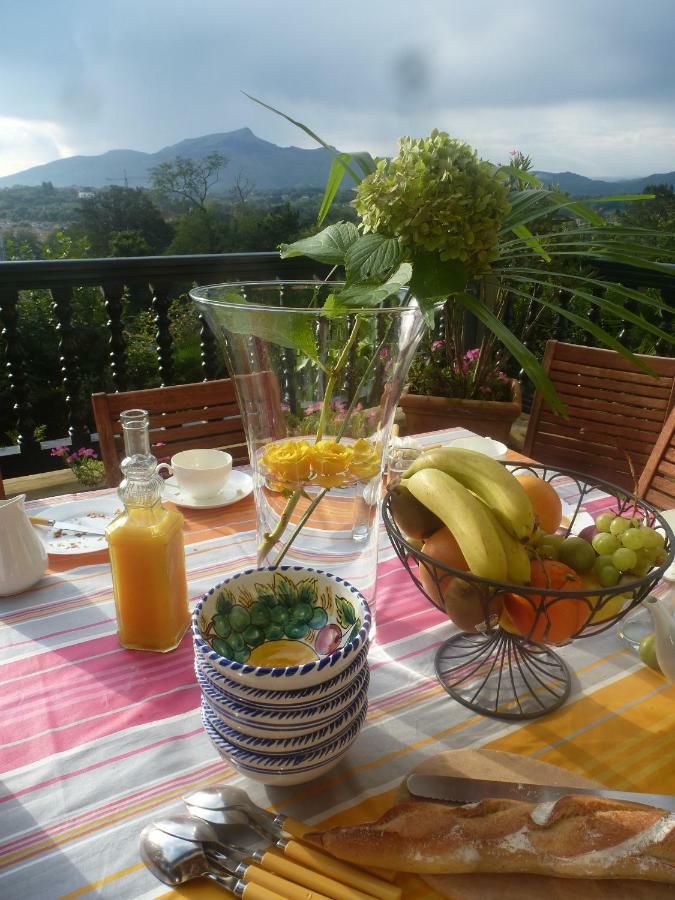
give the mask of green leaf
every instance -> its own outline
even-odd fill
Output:
[[[238,308],[234,310],[224,306],[211,305],[206,315],[212,319],[219,329],[225,329],[232,333],[256,337],[289,349],[299,350],[312,359],[318,362],[318,353],[312,321],[310,315],[290,314],[281,307],[278,313],[258,309],[253,305],[248,305],[240,294],[233,292],[222,296],[228,303],[237,304]]]
[[[467,271],[465,265],[458,260],[442,261],[437,254],[429,253],[419,253],[413,257],[413,273],[410,282],[410,287],[413,294],[418,300],[425,299],[438,299],[445,298],[452,294],[465,289],[467,281]]]
[[[291,607],[297,603],[297,593],[295,585],[291,580],[284,576],[275,574],[273,580],[275,596],[284,606]]]
[[[317,595],[316,582],[311,579],[305,579],[305,580],[298,582],[296,586],[298,603],[305,603],[311,606],[317,602]]]
[[[300,240],[288,245],[281,245],[281,258],[289,258],[303,256],[307,256],[317,261],[334,265],[344,265],[346,252],[349,248],[359,237],[359,232],[355,225],[349,222],[340,222],[329,226],[317,234]]]
[[[358,238],[348,249],[345,258],[348,281],[360,281],[375,277],[392,271],[401,262],[403,251],[399,239],[387,237],[379,234],[367,234]]]
[[[466,293],[459,293],[456,298],[463,306],[475,315],[477,319],[493,332],[514,358],[519,362],[537,389],[553,410],[566,416],[565,408],[548,376],[536,358],[502,321],[495,316],[493,312],[476,298]]]
[[[314,132],[302,123],[292,118],[286,114],[266,103],[258,99],[244,91],[241,91],[245,96],[272,112],[282,117],[292,124],[299,128],[328,151],[334,158],[340,155],[337,150],[325,142]],[[354,170],[347,166],[345,166],[347,172],[357,185],[360,183],[361,179]]]
[[[338,623],[343,629],[354,625],[357,617],[353,606],[346,600],[340,597],[336,597],[336,606]]]
[[[347,287],[337,295],[333,307],[333,311],[339,307],[348,309],[369,308],[376,307],[389,297],[397,294],[410,280],[412,273],[412,266],[408,263],[403,263],[398,268],[384,283],[360,283]]]
[[[317,218],[317,224],[321,224],[331,207],[337,192],[338,191],[348,167],[347,165],[352,158],[349,154],[343,153],[333,159],[326,184],[320,209]]]
[[[364,176],[367,176],[376,170],[377,166],[376,161],[369,153],[363,151],[352,154],[352,157],[361,170]]]
[[[360,630],[362,624],[361,619],[357,619],[352,629],[346,639],[344,643],[348,644],[357,637]]]
[[[530,172],[525,171],[512,164],[499,166],[496,170],[496,174],[501,174],[510,178],[514,178],[522,183],[527,184],[537,188],[542,187],[542,182],[537,176]]]
[[[521,238],[540,256],[547,262],[551,262],[551,258],[539,241],[525,225],[515,225],[512,230],[517,236]]]

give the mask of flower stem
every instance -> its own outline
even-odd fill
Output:
[[[337,377],[345,366],[348,359],[349,353],[354,343],[361,324],[361,319],[357,316],[353,327],[346,344],[341,353],[334,367],[330,370],[318,425],[315,442],[319,442],[322,438],[331,404],[336,381]]]
[[[278,566],[288,551],[301,530],[304,526],[319,503],[328,492],[329,488],[323,488],[311,502],[293,532],[284,545],[274,565]]]
[[[303,494],[302,488],[296,488],[288,499],[280,518],[273,531],[266,533],[263,540],[258,547],[258,560],[263,559],[280,539],[298,502]]]

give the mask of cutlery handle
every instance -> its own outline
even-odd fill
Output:
[[[313,826],[289,816],[283,817],[282,828],[286,833],[299,840],[303,840],[308,832],[315,830],[315,826]],[[397,873],[378,869],[371,867],[365,867],[364,871],[370,872],[374,877],[388,881],[393,882]]]
[[[281,877],[256,865],[249,865],[244,876],[246,882],[260,885],[281,895],[286,900],[332,900],[324,895]]]
[[[50,526],[52,524],[51,520],[44,517],[38,516],[29,516],[29,521],[34,525]]]
[[[402,891],[398,886],[383,880],[361,869],[337,859],[315,848],[290,840],[284,850],[285,855],[303,865],[324,873],[342,883],[343,890],[347,890],[346,885],[379,900],[400,900]]]
[[[373,900],[372,896],[353,889],[342,883],[284,857],[268,850],[263,856],[260,863],[262,867],[289,880],[324,894],[332,900]]]
[[[285,896],[277,893],[261,885],[247,882],[240,896],[246,900],[288,900]]]

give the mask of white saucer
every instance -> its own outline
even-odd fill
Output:
[[[194,509],[214,509],[235,503],[247,497],[253,491],[253,480],[250,475],[234,469],[229,476],[225,485],[218,494],[207,498],[197,499],[182,491],[178,486],[174,475],[164,482],[165,489],[164,498],[178,506]]]
[[[491,438],[474,435],[470,437],[459,438],[451,442],[450,446],[460,448],[472,450],[478,452],[495,459],[505,459],[508,448],[504,443]]]

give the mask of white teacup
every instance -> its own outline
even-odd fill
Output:
[[[232,469],[232,456],[227,452],[215,449],[192,449],[177,453],[171,458],[170,466],[180,489],[195,499],[200,500],[216,496],[223,489]]]

